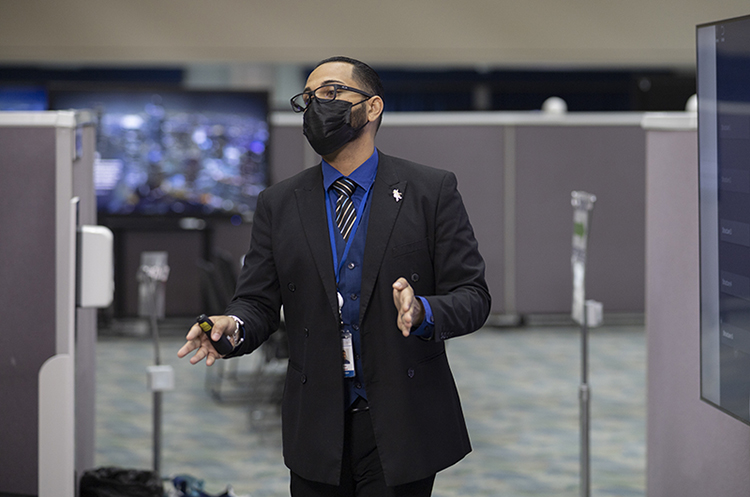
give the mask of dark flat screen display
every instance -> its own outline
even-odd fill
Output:
[[[269,137],[267,117],[267,95],[263,93],[136,89],[114,90],[90,89],[69,89],[50,91],[50,105],[55,110],[91,108],[98,117],[95,170],[94,176],[99,215],[124,216],[247,216],[254,212],[258,194],[269,184],[267,146]]]
[[[701,398],[750,425],[750,16],[697,26],[699,122],[701,285]]]

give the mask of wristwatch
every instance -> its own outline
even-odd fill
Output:
[[[236,348],[244,342],[244,331],[242,334],[240,330],[244,327],[244,323],[239,317],[232,315],[228,316],[235,321],[235,329],[232,335],[232,343],[234,344],[234,348]]]

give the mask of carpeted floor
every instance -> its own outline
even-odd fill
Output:
[[[466,459],[437,476],[434,497],[579,496],[579,431],[580,333],[576,327],[526,327],[522,328],[485,328],[470,336],[448,341],[448,355],[459,387],[474,450]],[[173,333],[161,339],[162,362],[175,367],[176,389],[163,395],[162,475],[188,474],[205,481],[205,492],[218,495],[230,483],[238,495],[264,497],[288,495],[288,471],[282,463],[279,414],[276,405],[284,364],[265,360],[258,354],[226,362],[223,373],[215,366],[208,371],[204,365],[193,366],[175,356],[183,340]],[[643,326],[611,326],[593,330],[590,337],[591,437],[591,468],[592,496],[644,496],[645,492],[645,335]],[[152,394],[146,386],[146,368],[153,363],[154,347],[149,337],[102,335],[97,349],[96,465],[146,469],[152,468]],[[209,392],[211,386],[216,394],[220,385],[220,400]]]

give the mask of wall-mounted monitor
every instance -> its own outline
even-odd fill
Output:
[[[697,26],[697,74],[699,109],[699,143],[701,306],[701,398],[743,422],[750,424],[750,16]]]
[[[250,216],[255,208],[258,194],[269,184],[267,149],[269,136],[268,123],[268,98],[266,93],[222,91],[188,91],[175,89],[133,88],[110,88],[100,87],[52,88],[49,94],[51,108],[56,110],[85,108],[94,110],[98,118],[95,169],[95,185],[99,216],[169,216],[176,217]]]

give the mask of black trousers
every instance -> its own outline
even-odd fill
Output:
[[[335,486],[307,480],[292,472],[290,488],[292,497],[427,497],[431,496],[435,476],[402,485],[391,487],[386,486],[383,472],[375,441],[371,418],[368,410],[358,410],[346,413],[344,454],[340,486]],[[354,404],[362,409],[362,405]]]

